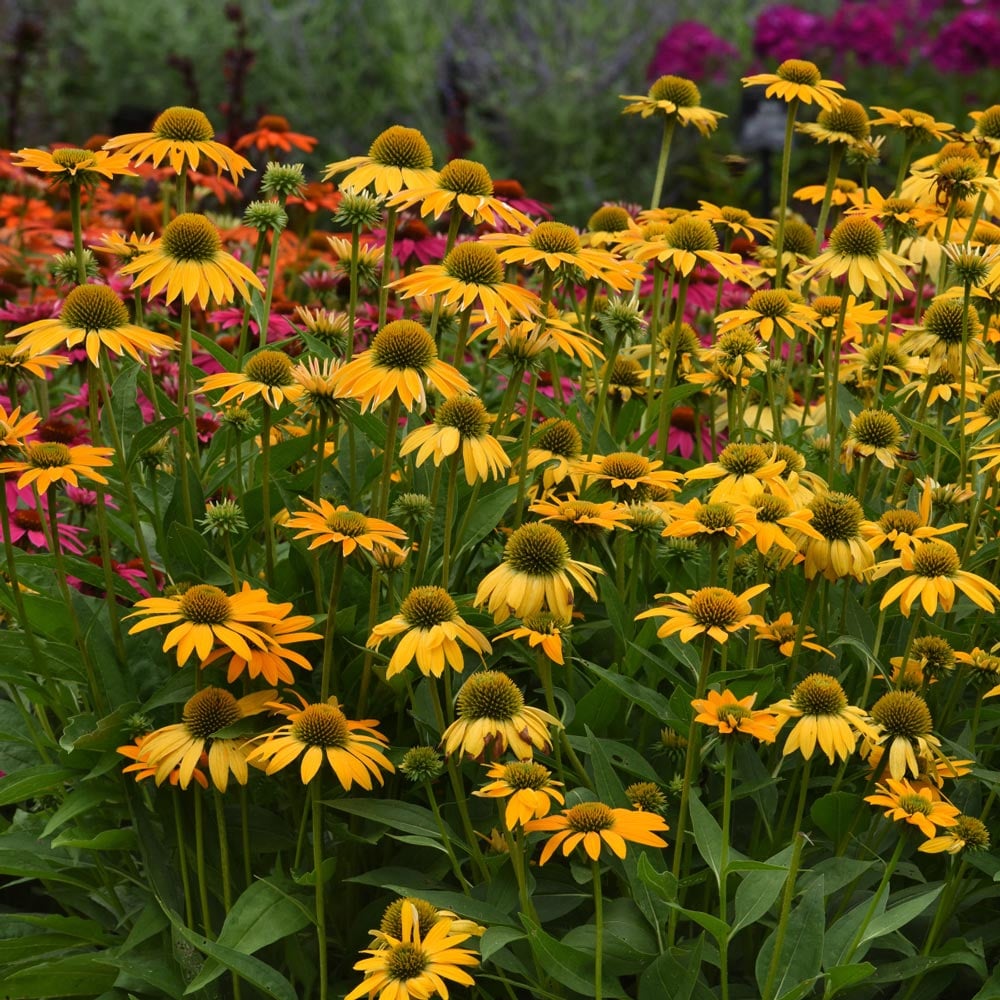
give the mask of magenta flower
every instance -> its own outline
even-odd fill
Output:
[[[24,549],[43,551],[49,550],[40,514],[31,489],[18,489],[14,479],[8,479],[5,484],[6,490],[6,500],[10,523],[10,542]],[[79,538],[86,532],[82,526],[71,525],[61,520],[57,514],[57,535],[62,551],[80,555],[86,550]],[[39,500],[42,509],[48,517],[48,497],[41,493]],[[2,526],[0,526],[0,541],[4,540]]]
[[[686,77],[699,82],[707,80],[723,81],[733,61],[739,58],[739,50],[699,21],[689,20],[676,23],[659,42],[647,71],[647,77],[651,82],[666,74]]]

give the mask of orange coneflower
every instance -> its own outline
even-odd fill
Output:
[[[402,552],[397,543],[406,539],[406,532],[381,519],[370,517],[350,509],[345,505],[335,505],[322,497],[317,503],[307,498],[301,498],[310,510],[295,512],[285,523],[286,527],[298,530],[296,540],[313,536],[309,546],[310,550],[326,544],[339,545],[344,556],[350,556],[358,547],[371,553],[376,545],[398,554]]]
[[[960,809],[936,797],[928,787],[915,788],[909,781],[890,778],[876,785],[876,794],[865,796],[865,801],[873,805],[885,807],[885,817],[915,825],[928,838],[935,838],[938,827],[947,828],[957,826]]]
[[[111,466],[114,449],[87,445],[68,445],[58,442],[40,441],[22,446],[22,458],[0,461],[0,473],[20,473],[17,483],[18,489],[34,484],[40,493],[44,493],[49,487],[58,482],[64,482],[72,486],[79,486],[78,475],[106,485],[108,480],[96,469]]]
[[[693,699],[691,705],[698,712],[694,721],[716,728],[723,737],[744,733],[765,742],[774,742],[780,723],[777,716],[766,710],[754,710],[753,705],[757,697],[755,693],[739,700],[731,690],[727,689],[721,692],[709,689],[705,699]]]

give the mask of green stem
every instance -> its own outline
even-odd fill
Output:
[[[659,155],[651,203],[651,210],[659,207],[665,175],[669,157],[673,133],[677,119],[668,116],[664,122],[664,128]]]
[[[378,503],[375,513],[376,518],[385,518],[388,511],[391,483],[391,477],[393,461],[395,457],[395,444],[398,430],[401,401],[399,394],[395,391],[390,398],[387,418],[385,447],[383,453],[383,460]]]
[[[817,223],[814,251],[814,256],[819,254],[824,239],[826,222],[828,218],[834,189],[841,160],[843,156],[845,147],[840,144],[836,144],[832,147],[825,187],[824,196]]]
[[[524,503],[527,486],[528,455],[530,448],[532,429],[532,420],[538,382],[538,374],[533,371],[529,385],[522,435],[521,450],[519,462],[518,490],[514,513],[513,528],[519,527],[522,521],[524,513]]]
[[[324,1000],[328,997],[328,964],[325,907],[325,886],[322,872],[323,858],[323,839],[321,787],[321,772],[317,772],[310,786],[312,802],[312,823],[313,863],[315,883],[315,908],[320,977],[319,997]]]
[[[378,328],[380,329],[385,325],[387,309],[389,285],[391,276],[392,258],[392,253],[395,235],[396,208],[389,206],[386,211],[385,226],[386,238],[383,253],[380,289],[379,295]]]
[[[321,701],[326,702],[330,695],[331,681],[333,673],[333,642],[334,638],[337,607],[344,574],[345,558],[341,550],[338,546],[336,549],[334,570],[329,594],[325,632],[321,682]]]
[[[425,779],[424,784],[428,800],[430,806],[444,846],[447,853],[454,873],[464,893],[469,896],[471,884],[465,879],[440,812],[438,804],[430,781]]]
[[[776,268],[774,287],[779,290],[783,285],[783,259],[784,237],[789,191],[790,164],[795,121],[799,99],[795,98],[788,103],[781,169],[777,232],[775,236]]]
[[[808,581],[800,618],[791,655],[789,659],[789,666],[786,681],[786,689],[791,689],[807,626],[808,617],[821,577],[817,575]]]
[[[725,743],[724,778],[722,824],[722,841],[720,849],[719,895],[720,899],[719,915],[723,923],[727,923],[728,904],[727,893],[727,870],[729,861],[733,764],[735,748],[735,738],[729,737]],[[729,1000],[728,936],[723,936],[719,943],[721,996],[723,1000]]]
[[[251,303],[248,299],[244,304],[240,327],[237,351],[237,365],[241,367],[247,348],[249,325],[251,310]],[[258,231],[250,267],[254,274],[259,270],[268,241],[267,236],[267,230]]]
[[[792,902],[795,892],[795,886],[803,849],[807,838],[804,833],[796,833],[778,923],[775,934],[774,947],[771,955],[764,987],[761,995],[763,1000],[775,1000],[775,981],[780,968],[780,960],[787,929]]]
[[[184,833],[181,806],[180,807],[181,797],[179,793],[175,793],[172,797],[172,810],[174,814],[175,834],[177,845],[179,865],[185,905],[185,923],[190,928],[194,929],[194,915],[188,864],[186,853],[186,839]]]
[[[688,817],[688,809],[691,793],[700,759],[700,730],[693,712],[689,727],[684,776],[682,784],[681,799],[679,804],[672,871],[675,878],[679,879]],[[714,649],[711,638],[706,636],[704,640],[700,667],[696,685],[695,699],[703,698],[707,685],[709,670]],[[678,909],[671,909],[668,925],[668,946],[672,947],[675,941]]]
[[[197,447],[197,435],[194,402],[188,398],[189,391],[188,384],[192,366],[191,321],[190,304],[183,302],[181,308],[180,334],[180,357],[179,361],[177,405],[181,423],[177,430],[176,444],[177,448],[176,459],[181,487],[184,522],[187,527],[193,528],[194,522],[189,483],[187,439],[189,433],[195,455]]]
[[[451,562],[454,511],[458,465],[461,459],[461,453],[457,451],[448,459],[449,465],[443,533],[443,546],[441,576],[441,587],[447,591],[449,587],[450,561]]]
[[[196,867],[203,929],[206,935],[210,938],[214,937],[211,917],[205,859],[205,844],[203,791],[197,786],[194,790],[196,856]]]
[[[78,285],[86,284],[86,268],[82,236],[81,209],[81,185],[79,180],[69,180],[69,195],[71,222],[74,244],[74,251],[77,268],[77,281]]]
[[[668,432],[671,409],[669,398],[676,366],[676,356],[690,276],[682,274],[677,282],[676,311],[669,343],[666,364],[661,391],[657,431],[657,447],[662,461],[666,462],[668,451]]]
[[[604,421],[608,391],[613,373],[614,362],[619,352],[623,337],[622,331],[616,329],[612,346],[604,366],[604,371],[595,405],[592,430],[588,446],[587,457],[588,461],[592,459],[596,449],[598,437]]]
[[[358,271],[360,251],[360,238],[361,228],[360,224],[355,224],[352,228],[351,243],[349,308],[348,306],[348,337],[345,349],[345,363],[352,359],[355,338],[358,291]]]
[[[595,1000],[601,1000],[602,994],[603,930],[603,897],[601,885],[601,873],[599,860],[595,859],[592,863],[592,873],[595,914],[595,969],[594,992]]]
[[[271,488],[270,465],[272,410],[265,401],[262,410],[261,435],[261,495],[265,550],[265,576],[268,586],[273,586],[275,567],[274,540],[274,527],[271,516]]]

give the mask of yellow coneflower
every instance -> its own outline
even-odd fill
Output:
[[[571,559],[567,543],[559,531],[549,524],[534,522],[522,526],[512,533],[506,544],[502,563],[484,578],[477,589],[475,603],[477,607],[486,605],[498,625],[512,614],[522,619],[545,608],[567,620],[571,618],[574,600],[573,583],[577,584],[596,601],[594,574],[603,572],[599,567]]]
[[[703,218],[687,214],[671,224],[654,239],[625,242],[619,245],[619,249],[626,257],[639,262],[654,260],[664,267],[670,267],[681,276],[688,277],[699,263],[711,268],[728,280],[740,280],[743,276],[742,262],[738,254],[720,251],[718,237],[710,222]]]
[[[282,351],[264,350],[254,353],[245,360],[242,372],[224,372],[206,376],[201,383],[201,388],[208,393],[221,388],[226,390],[215,405],[220,407],[236,398],[241,405],[259,395],[269,407],[276,409],[281,407],[285,401],[295,402],[303,395],[304,387],[294,378],[294,368],[291,358]]]
[[[873,458],[888,469],[895,468],[898,460],[905,454],[901,448],[903,438],[902,429],[897,419],[892,413],[883,410],[867,409],[853,415],[842,450],[842,459],[848,473],[853,469],[855,458]]]
[[[445,400],[436,409],[434,422],[414,430],[403,440],[399,453],[402,458],[416,450],[416,466],[420,466],[432,456],[436,467],[448,458],[460,452],[462,457],[466,482],[470,485],[491,478],[501,478],[512,463],[498,440],[489,433],[493,420],[478,397],[456,395]]]
[[[802,545],[805,558],[805,576],[811,580],[820,572],[831,582],[850,575],[860,581],[875,567],[875,555],[865,536],[866,522],[863,509],[855,498],[838,492],[831,492],[812,501],[807,508],[813,512],[811,524],[820,537],[807,537]]]
[[[389,199],[387,205],[400,210],[408,209],[419,203],[421,216],[433,215],[436,220],[446,212],[453,213],[456,209],[475,223],[495,227],[501,222],[518,230],[532,227],[532,219],[494,196],[494,183],[486,167],[478,162],[460,158],[449,160],[439,173],[418,184],[412,184]]]
[[[768,483],[780,475],[784,468],[784,459],[777,458],[774,448],[770,451],[762,445],[730,443],[720,452],[716,461],[690,470],[686,474],[687,480],[722,479],[714,486],[710,496],[710,502],[748,503],[750,498],[764,492]]]
[[[103,148],[107,150],[116,150],[127,156],[136,164],[149,160],[155,168],[166,158],[176,174],[187,168],[197,170],[202,156],[214,162],[221,171],[227,172],[238,181],[247,170],[253,170],[251,163],[223,144],[213,140],[215,132],[207,116],[201,110],[175,105],[165,110],[156,118],[150,132],[125,134],[108,140]]]
[[[573,472],[584,448],[578,427],[573,422],[560,418],[548,418],[534,431],[533,444],[528,453],[528,471],[543,467],[542,484],[544,490],[554,489],[570,477],[575,492],[579,492],[582,482],[582,476]]]
[[[670,504],[669,509],[669,522],[662,531],[663,538],[692,538],[698,541],[703,541],[718,537],[731,540],[736,547],[741,547],[753,537],[754,527],[753,513],[749,505],[742,503],[710,502],[706,504],[696,497],[683,504]]]
[[[484,323],[474,328],[470,341],[482,336],[493,343],[490,352],[490,358],[501,356],[515,362],[524,363],[526,368],[546,350],[551,350],[579,360],[585,366],[592,367],[595,359],[603,361],[604,355],[596,339],[562,317],[556,308],[549,303],[544,328],[535,320],[524,320],[507,325],[498,314],[492,323]]]
[[[848,704],[846,693],[835,677],[820,672],[808,676],[793,689],[791,697],[771,705],[769,710],[781,717],[782,724],[789,719],[798,720],[789,734],[782,755],[787,756],[798,750],[804,758],[810,759],[818,745],[832,765],[838,756],[845,761],[854,750],[859,735],[874,740],[876,733],[863,709]]]
[[[50,176],[54,184],[60,181],[74,181],[89,187],[98,184],[101,178],[110,180],[117,176],[137,176],[131,168],[129,156],[122,154],[112,154],[102,150],[95,151],[69,147],[51,150],[23,148],[11,157],[16,166],[34,169]]]
[[[406,540],[406,532],[386,521],[368,516],[352,510],[345,505],[335,505],[322,497],[317,503],[307,498],[301,498],[310,510],[296,512],[285,522],[285,526],[297,530],[296,539],[311,537],[310,550],[326,544],[339,545],[344,556],[350,556],[358,547],[371,553],[377,545],[400,555],[401,550],[396,542]]]
[[[47,354],[28,344],[22,343],[17,345],[0,342],[0,378],[17,376],[23,371],[39,378],[46,378],[50,371],[69,364],[69,358],[60,354]]]
[[[199,584],[173,595],[146,598],[137,602],[134,610],[125,618],[146,616],[132,627],[129,635],[164,625],[173,626],[164,641],[163,650],[167,652],[176,647],[177,666],[182,666],[194,651],[201,662],[209,657],[216,645],[227,648],[247,661],[251,660],[253,647],[266,650],[268,643],[260,625],[277,622],[282,618],[281,607],[270,604],[266,591],[245,586],[237,594],[229,595],[214,585]]]
[[[884,126],[897,130],[911,143],[924,143],[932,141],[942,142],[952,138],[955,128],[953,124],[935,120],[932,115],[910,108],[896,110],[880,106],[871,106],[871,110],[877,112],[881,117],[869,121],[870,126]]]
[[[815,326],[818,318],[814,309],[794,301],[790,292],[783,289],[766,289],[754,293],[743,308],[725,312],[716,317],[719,335],[741,326],[747,326],[761,337],[765,342],[769,342],[776,328],[788,339],[794,339],[800,331],[808,336],[815,334]]]
[[[870,715],[877,728],[877,744],[883,753],[888,752],[888,771],[892,778],[900,779],[909,773],[914,778],[919,778],[923,769],[918,762],[918,757],[926,764],[941,754],[940,740],[932,734],[933,721],[926,701],[918,694],[912,691],[897,690],[886,693],[871,708]]]
[[[373,185],[378,195],[384,196],[431,182],[437,174],[433,169],[433,155],[429,145],[419,130],[396,125],[380,133],[372,143],[367,155],[356,156],[327,165],[323,177],[324,181],[348,170],[347,176],[339,180],[339,187],[346,191],[359,190]]]
[[[847,148],[867,139],[870,134],[870,126],[865,109],[859,102],[844,98],[836,107],[821,110],[816,121],[797,125],[796,130],[821,143]]]
[[[34,321],[11,331],[7,336],[23,338],[14,350],[16,354],[41,354],[57,347],[72,349],[83,343],[90,363],[98,367],[102,348],[115,355],[126,353],[136,361],[142,361],[139,351],[155,355],[178,346],[172,337],[151,331],[130,322],[127,308],[115,292],[105,285],[86,284],[74,288],[66,297],[58,317]]]
[[[472,387],[455,367],[439,359],[434,340],[425,327],[408,319],[389,322],[377,332],[369,347],[340,370],[336,383],[338,393],[358,399],[363,410],[372,410],[396,394],[407,411],[417,407],[422,413],[427,404],[425,380],[445,397],[472,393]]]
[[[927,356],[929,373],[946,366],[953,371],[959,371],[964,360],[975,375],[985,365],[992,365],[992,359],[982,340],[983,328],[978,311],[972,305],[966,309],[961,299],[937,295],[924,311],[919,324],[902,327],[906,332],[901,343],[903,349],[916,356]]]
[[[691,214],[705,219],[714,225],[728,231],[734,235],[743,236],[752,241],[758,234],[769,239],[774,235],[776,224],[773,220],[753,217],[749,212],[742,208],[731,206],[719,206],[707,201],[699,200],[699,209]]]
[[[387,906],[381,918],[378,931],[373,931],[373,947],[379,945],[386,946],[388,938],[400,939],[403,935],[403,908],[412,908],[416,910],[415,918],[425,933],[441,919],[450,920],[454,933],[467,933],[481,938],[487,929],[471,920],[460,918],[453,911],[435,906],[422,898],[413,896],[399,897]]]
[[[264,741],[247,753],[247,762],[263,767],[268,775],[277,772],[300,758],[300,778],[304,785],[313,779],[325,760],[333,771],[344,790],[348,792],[355,783],[370,792],[374,780],[384,785],[383,772],[393,773],[395,768],[382,751],[389,741],[375,728],[379,723],[372,719],[356,721],[347,719],[336,698],[311,705],[299,696],[301,707],[273,702],[273,691],[269,706],[288,719],[288,723],[269,733],[257,738]]]
[[[902,821],[914,825],[928,838],[935,838],[938,827],[946,828],[957,826],[960,810],[948,803],[935,797],[929,787],[915,788],[909,781],[890,778],[876,785],[876,793],[865,797],[865,801],[873,805],[884,807],[886,817],[896,821]]]
[[[484,235],[479,242],[496,248],[500,259],[505,264],[518,264],[528,267],[541,267],[554,273],[565,267],[577,268],[587,279],[599,281],[621,291],[631,289],[635,282],[641,279],[643,270],[641,266],[602,249],[583,246],[578,233],[569,226],[558,222],[546,221],[538,224],[527,233],[496,233]]]
[[[931,491],[925,488],[922,492],[917,511],[904,508],[895,508],[885,511],[876,522],[866,522],[861,532],[875,550],[887,542],[891,543],[893,549],[899,552],[906,550],[912,551],[915,544],[935,538],[943,534],[964,528],[965,524],[954,524],[938,527],[931,524]]]
[[[721,692],[709,690],[704,699],[693,699],[691,705],[697,711],[694,721],[716,728],[721,736],[726,737],[738,734],[746,734],[764,742],[774,742],[780,723],[777,716],[766,710],[753,710],[757,694],[752,694],[739,700],[731,690],[727,689]]]
[[[976,817],[959,814],[955,819],[955,825],[946,829],[941,836],[935,836],[920,845],[917,850],[926,853],[937,853],[946,852],[953,855],[966,851],[987,850],[990,846],[990,835],[985,825]]]
[[[656,834],[670,830],[662,817],[656,814],[633,809],[613,808],[599,802],[584,802],[556,814],[530,821],[524,828],[527,833],[548,832],[553,834],[546,842],[539,859],[539,865],[544,865],[561,846],[563,857],[568,857],[577,846],[581,846],[592,861],[597,861],[604,845],[616,856],[623,859],[626,855],[626,842],[666,848],[667,842]]]
[[[902,269],[908,262],[903,258],[889,251],[883,232],[873,220],[853,215],[841,221],[832,231],[827,250],[817,256],[801,273],[802,277],[809,277],[822,272],[834,279],[846,274],[848,286],[856,296],[868,289],[884,299],[891,288],[898,296],[904,289],[913,290],[912,282]]]
[[[553,802],[564,803],[564,796],[559,790],[564,783],[552,780],[552,772],[541,765],[530,761],[519,761],[506,764],[498,762],[488,765],[487,776],[493,781],[472,793],[478,797],[507,799],[505,810],[505,824],[509,830],[549,814]]]
[[[509,325],[516,317],[533,318],[538,310],[538,298],[534,293],[520,286],[504,280],[504,266],[497,253],[492,247],[480,240],[457,244],[447,255],[441,264],[423,265],[390,285],[403,299],[421,295],[442,295],[442,305],[468,309],[478,304],[489,323],[496,317]]]
[[[220,792],[226,791],[230,774],[242,785],[247,784],[248,774],[245,738],[219,738],[215,735],[247,717],[261,713],[278,693],[272,689],[256,692],[238,699],[222,688],[205,687],[185,703],[181,722],[150,733],[143,742],[135,763],[155,769],[155,781],[158,786],[177,768],[180,787],[187,788],[203,755],[207,754],[208,769],[213,783]]]
[[[653,617],[662,617],[667,619],[657,630],[657,635],[662,638],[676,633],[685,644],[700,635],[725,643],[733,633],[743,629],[764,624],[762,616],[752,613],[751,599],[768,589],[769,584],[759,584],[738,595],[727,589],[719,587],[708,587],[686,594],[678,592],[656,596],[669,598],[672,603],[649,609],[635,616],[637,620]]]
[[[223,249],[218,230],[205,216],[195,213],[183,213],[167,224],[160,239],[133,260],[121,267],[121,273],[133,276],[133,289],[148,286],[147,295],[151,298],[164,291],[167,305],[179,296],[185,304],[199,303],[205,309],[213,298],[217,304],[231,303],[237,292],[247,301],[251,296],[250,288],[264,292],[263,282],[249,268]]]
[[[836,91],[845,89],[843,85],[836,81],[821,78],[821,72],[815,64],[809,61],[797,59],[787,59],[778,66],[776,73],[757,74],[741,78],[742,84],[746,87],[761,85],[767,86],[765,98],[777,97],[789,103],[796,99],[806,104],[816,103],[820,108],[826,109],[835,108],[843,99]]]
[[[36,411],[22,415],[20,406],[14,408],[8,413],[0,403],[0,453],[9,449],[22,448],[26,438],[34,432],[42,418]]]
[[[33,484],[41,494],[55,483],[64,482],[72,486],[79,486],[79,476],[104,484],[109,481],[96,469],[112,466],[113,448],[78,445],[71,446],[58,442],[37,442],[21,446],[23,458],[0,461],[0,473],[20,473],[17,483],[18,490]]]
[[[831,191],[831,197],[830,204],[834,207],[854,206],[861,202],[864,194],[857,183],[851,180],[837,177],[834,181]],[[827,186],[823,184],[805,186],[793,192],[792,197],[798,200],[807,201],[813,204],[821,204],[826,196]]]
[[[529,508],[531,512],[540,515],[540,521],[552,523],[571,536],[589,538],[616,529],[631,531],[628,522],[630,516],[629,507],[614,501],[598,503],[579,499],[570,493],[564,499],[549,497],[533,502]]]
[[[354,969],[365,974],[364,980],[346,996],[344,1000],[359,1000],[364,997],[381,1000],[424,1000],[436,996],[447,997],[449,993],[445,980],[473,987],[476,981],[461,967],[478,965],[480,959],[472,950],[458,947],[471,934],[457,931],[452,920],[441,916],[430,928],[421,928],[415,906],[404,905],[401,912],[402,934],[398,937],[380,931],[377,946],[363,951],[368,957],[356,962]]]
[[[689,78],[671,75],[663,75],[653,82],[646,95],[619,95],[620,99],[631,102],[623,111],[624,114],[639,114],[644,118],[660,113],[664,114],[668,120],[672,119],[682,126],[693,125],[705,137],[717,128],[718,122],[725,114],[702,107],[700,90]]]
[[[775,645],[782,656],[790,657],[794,651],[798,627],[793,620],[791,612],[785,611],[775,621],[756,626],[756,638],[761,641],[769,642]],[[832,651],[812,641],[816,638],[816,633],[806,629],[800,644],[801,648],[808,649],[834,657],[836,655]]]
[[[813,513],[807,509],[794,510],[789,501],[782,496],[771,493],[761,493],[750,498],[749,505],[752,514],[754,542],[759,551],[766,555],[774,545],[790,553],[795,553],[799,550],[801,538],[805,537],[817,539],[821,537],[811,524]]]
[[[542,653],[550,660],[560,665],[564,665],[563,643],[563,633],[568,631],[571,626],[567,620],[548,612],[537,612],[524,618],[520,626],[495,636],[496,641],[506,638],[527,640],[530,648],[541,648]]]
[[[902,615],[909,616],[913,603],[919,598],[926,614],[931,615],[936,613],[939,601],[944,612],[951,612],[957,591],[961,591],[977,606],[990,613],[995,609],[994,601],[1000,601],[1000,590],[987,579],[960,568],[960,561],[956,548],[944,541],[936,539],[928,541],[918,541],[910,548],[901,548],[899,558],[888,560],[878,565],[874,578],[879,578],[900,567],[908,574],[891,586],[886,592],[880,604],[882,610],[899,599]]]
[[[471,674],[456,696],[456,719],[443,733],[441,742],[446,754],[458,753],[474,758],[481,758],[488,749],[495,758],[509,748],[519,760],[531,759],[535,749],[548,753],[552,745],[549,727],[562,728],[559,720],[545,711],[525,705],[522,693],[507,675],[500,671],[488,670]]]
[[[141,759],[142,747],[152,732],[135,737],[133,743],[116,747],[115,751],[133,762],[122,768],[122,774],[134,774],[137,782],[156,776],[158,767],[146,762]],[[208,766],[208,756],[203,752],[197,764],[192,772],[191,776],[202,788],[207,790],[209,785],[208,778],[203,769]],[[178,765],[172,769],[168,776],[169,783],[174,786],[178,786],[180,782],[180,769]]]
[[[646,456],[633,452],[618,452],[603,456],[595,456],[592,460],[575,462],[570,470],[575,474],[607,484],[619,500],[626,502],[640,501],[654,497],[658,499],[679,490],[681,477],[679,473],[664,469],[662,460],[649,460]]]
[[[460,674],[464,668],[464,658],[460,642],[481,656],[491,652],[491,645],[482,633],[462,620],[453,598],[443,589],[436,586],[414,587],[401,603],[399,613],[387,621],[375,625],[367,641],[367,647],[377,649],[385,639],[401,638],[388,664],[385,678],[390,679],[415,661],[423,676],[441,677],[447,665]]]

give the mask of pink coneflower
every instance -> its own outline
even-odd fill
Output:
[[[67,498],[76,506],[82,509],[91,509],[97,506],[97,492],[80,486],[67,485],[65,491]],[[104,494],[105,507],[118,509],[111,494]]]
[[[397,223],[392,255],[404,266],[412,259],[421,264],[438,263],[443,259],[448,240],[442,235],[434,232],[420,219],[415,217],[405,217]],[[375,229],[373,234],[378,242],[384,243],[386,234],[384,229]]]
[[[62,306],[62,299],[43,300],[28,304],[20,305],[8,302],[0,311],[0,320],[21,326],[37,321],[56,317],[60,314]]]
[[[726,442],[716,437],[716,450],[712,446],[712,437],[708,421],[699,414],[697,418],[692,407],[676,406],[671,413],[667,447],[668,453],[675,453],[686,459],[691,458],[695,451],[696,433],[701,435],[701,455],[708,460],[713,459]],[[650,445],[655,446],[655,436]]]
[[[268,319],[267,342],[283,340],[294,336],[296,331],[288,316],[278,310],[272,310]],[[221,331],[237,329],[242,325],[243,308],[232,307],[211,312],[207,317],[210,322],[218,324]],[[251,319],[249,323],[249,327],[252,336],[251,343],[259,343],[259,327],[256,321]]]
[[[37,436],[40,441],[61,443],[70,446],[90,443],[88,426],[86,421],[74,418],[68,411],[61,413],[52,413],[37,427]]]
[[[10,539],[13,544],[28,550],[48,551],[49,549],[32,489],[28,488],[19,490],[14,479],[8,479],[5,484],[6,500],[10,523]],[[84,527],[71,525],[60,520],[57,514],[57,534],[62,551],[80,555],[85,551],[79,537],[85,533]],[[44,493],[38,498],[43,511],[48,512],[48,497]],[[1,526],[0,528],[0,540],[4,540]]]
[[[523,187],[519,181],[511,179],[493,181],[493,196],[513,209],[538,220],[549,220],[553,218],[550,208],[547,204],[527,197]],[[513,231],[498,216],[495,227],[486,227],[487,232],[490,228],[500,232]]]

